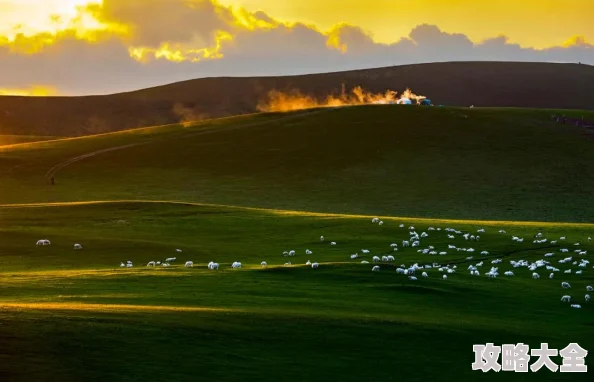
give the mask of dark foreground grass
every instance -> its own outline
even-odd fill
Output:
[[[546,270],[540,268],[541,279],[533,280],[528,269],[515,269],[516,277],[491,280],[484,276],[493,258],[504,258],[500,273],[511,269],[510,259],[537,260],[546,252],[555,252],[554,263],[563,257],[557,250],[582,240],[585,251],[594,249],[585,239],[594,234],[592,225],[453,222],[387,219],[382,227],[372,224],[368,217],[317,215],[167,203],[102,203],[98,204],[0,208],[0,342],[0,376],[3,381],[174,381],[217,380],[356,381],[425,380],[462,381],[511,379],[532,381],[579,380],[581,376],[543,371],[528,374],[471,372],[473,343],[526,343],[537,347],[542,341],[560,349],[574,341],[590,351],[594,346],[591,306],[583,301],[586,285],[594,284],[591,266],[581,276],[560,274],[551,281]],[[490,256],[473,255],[486,261],[479,277],[468,276],[466,253],[449,251],[447,256],[419,255],[413,248],[395,252],[396,263],[382,263],[379,274],[348,256],[365,248],[378,255],[391,253],[389,244],[407,238],[407,229],[397,227],[402,222],[425,232],[429,226],[474,231],[487,228],[474,249],[490,251]],[[428,269],[429,278],[412,281],[394,271],[397,264],[427,263],[458,264],[458,271],[445,281],[436,269]],[[532,245],[531,236],[540,228],[547,237],[569,236],[567,245]],[[176,255],[178,265],[168,269],[146,269],[146,262]],[[441,249],[451,242],[444,232],[431,231],[425,242]],[[567,292],[584,308],[575,310],[558,300]],[[212,260],[221,263],[220,271],[208,271],[205,264]],[[34,243],[43,237],[52,240],[52,246],[38,248]],[[133,269],[119,269],[119,262],[133,260]],[[321,262],[318,270],[302,265],[308,260]],[[511,235],[525,236],[524,244],[511,243]],[[281,252],[296,249],[296,256],[287,260]],[[195,268],[187,269],[180,265],[187,260],[195,261]],[[241,260],[243,269],[231,270],[230,263]],[[570,292],[560,288],[561,280],[572,284]],[[74,242],[84,245],[82,252],[71,249]],[[459,246],[468,246],[462,237],[452,241]],[[264,270],[258,264],[264,260],[270,265]],[[496,232],[501,228],[508,230],[506,236]],[[293,266],[281,265],[291,259]],[[328,240],[321,244],[320,234]],[[306,257],[305,249],[314,251]]]

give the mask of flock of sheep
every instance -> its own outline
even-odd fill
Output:
[[[401,248],[417,248],[417,252],[425,255],[438,256],[446,256],[449,251],[462,252],[473,254],[477,251],[470,244],[481,241],[480,234],[485,233],[486,229],[478,229],[476,233],[464,232],[452,228],[428,227],[427,232],[417,233],[414,226],[408,226],[409,240],[402,240]],[[407,267],[403,264],[396,268],[396,274],[407,275],[410,280],[417,281],[416,272],[421,272],[421,277],[428,278],[428,269],[436,269],[443,274],[441,278],[446,281],[449,274],[455,274],[457,270],[457,265],[440,265],[436,262],[422,266],[416,263]],[[532,272],[532,279],[540,279],[540,274],[536,272],[540,267],[550,271],[549,278],[553,279],[560,270],[545,259],[555,256],[555,252],[544,253],[544,258],[533,262],[522,260],[516,261],[511,259],[509,262],[513,268],[526,268]],[[437,250],[433,245],[423,245],[423,240],[443,230],[449,240],[462,239],[470,245],[461,246],[448,243],[447,250]],[[570,256],[564,258],[558,261],[559,264],[577,265],[576,275],[581,275],[590,262],[584,258],[588,252],[582,248],[581,243],[575,242],[573,252],[580,257],[579,261]],[[542,244],[559,245],[568,241],[564,235],[557,240],[549,240],[539,231],[533,238],[533,244]],[[150,261],[146,267],[170,267],[178,258],[171,257],[161,261]],[[387,263],[396,261],[395,255],[388,255],[378,256],[374,255],[370,257],[373,263]],[[483,267],[485,260],[482,260],[468,266],[468,270],[472,276],[480,276],[479,268]],[[489,278],[495,278],[499,276],[499,269],[496,265],[484,274]],[[350,259],[354,260],[366,255],[370,255],[370,250],[362,249],[361,251],[350,255]],[[296,250],[283,251],[283,257],[296,257]],[[206,266],[211,270],[219,270],[219,263],[211,262]],[[37,245],[45,246],[52,244],[48,239],[37,240]],[[130,261],[120,263],[120,268],[132,268],[134,264]],[[315,269],[319,267],[319,263],[308,260],[305,264]],[[392,252],[399,252],[399,245],[393,242],[390,246]],[[524,238],[512,236],[511,241],[523,244]],[[236,261],[230,266],[234,269],[242,268],[242,264]],[[385,224],[379,218],[374,218],[371,223],[381,225]],[[503,259],[493,259],[490,264],[495,265],[503,263]],[[571,302],[571,296],[565,295],[561,298],[562,302]],[[380,264],[372,266],[372,272],[380,272]],[[502,274],[507,277],[515,276],[514,272],[510,270]],[[184,266],[188,268],[194,267],[193,261],[186,261]],[[571,285],[567,282],[561,282],[562,288],[569,289]],[[559,253],[570,253],[569,248],[560,248]],[[74,243],[74,250],[81,250],[83,246]],[[573,272],[572,268],[565,269],[563,274],[569,274]],[[585,302],[590,302],[591,298],[588,293],[584,298]],[[307,248],[304,253],[309,256],[314,253]],[[466,261],[474,260],[474,255],[466,256]],[[268,265],[266,261],[262,261],[260,265],[265,269]],[[570,304],[571,308],[581,308],[580,304]],[[593,292],[592,286],[586,286],[587,292]],[[489,255],[489,251],[481,251],[480,255]],[[369,260],[362,260],[360,264],[369,264]],[[498,234],[506,234],[506,230],[499,230]],[[321,236],[320,241],[325,243],[325,237]],[[398,228],[405,229],[404,224],[400,224]],[[286,261],[284,265],[292,265],[290,261]],[[329,245],[336,246],[336,242],[332,241]],[[591,242],[592,238],[588,236],[587,241]],[[182,249],[176,249],[176,252],[181,253]]]

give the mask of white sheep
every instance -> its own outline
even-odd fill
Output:
[[[409,279],[413,281],[416,281],[418,279],[414,276],[409,276]]]
[[[336,242],[331,242],[330,244],[333,246],[337,245],[336,244]]]
[[[373,266],[372,268],[372,272],[378,272],[380,271],[380,267],[376,265],[377,266]]]
[[[511,271],[507,271],[503,274],[506,276],[514,276],[514,273]]]
[[[74,244],[74,250],[81,250],[82,248],[83,247],[79,244]]]
[[[533,273],[532,277],[534,278],[532,279],[536,279],[540,278],[539,274],[537,273]]]
[[[428,274],[426,272],[422,272],[422,277],[426,277],[424,278],[428,277]]]
[[[296,253],[295,250],[290,250],[292,251],[289,251],[288,255],[291,256],[295,256]]]
[[[51,245],[51,242],[50,241],[46,239],[41,239],[43,240],[38,240],[36,244],[36,245],[40,245],[44,246]]]
[[[398,244],[394,243],[393,243],[389,246],[393,248],[394,248],[398,246]]]
[[[388,256],[387,257],[387,261],[395,261],[395,260],[394,256],[390,255]]]
[[[591,299],[589,294],[586,294],[585,296],[585,300],[586,302],[590,302]]]
[[[379,221],[378,225],[381,225],[379,226],[383,225],[383,221]]]
[[[322,242],[325,240],[324,236],[321,236],[320,239],[321,243]]]
[[[571,308],[576,308],[580,309],[581,307],[581,305],[577,304],[573,304],[572,303]]]
[[[180,249],[176,249],[176,252],[180,253],[183,251]]]
[[[373,222],[374,224],[379,222],[379,218],[373,218],[372,220],[372,224]]]
[[[267,267],[267,262],[266,261],[262,261],[261,263],[261,267]]]
[[[133,266],[133,264],[132,263],[128,263],[127,266],[128,268],[132,268]]]
[[[370,251],[366,249],[362,249],[361,252],[364,254],[369,254]]]
[[[208,266],[209,269],[212,270],[219,269],[219,263],[211,262],[210,262]]]
[[[311,255],[312,253],[313,252],[308,249],[307,248],[305,252],[307,256],[308,255]]]
[[[568,295],[564,295],[563,297],[562,295],[561,302],[570,302],[571,298],[572,297]]]
[[[594,291],[594,288],[592,286],[588,286],[587,285],[586,290],[590,292]]]
[[[147,267],[154,267],[156,266],[156,262],[154,261],[150,261],[147,265]]]
[[[314,269],[319,267],[319,264],[316,262],[315,262],[311,264],[311,267],[314,268]]]
[[[237,269],[237,268],[241,268],[241,266],[242,266],[240,262],[233,262],[232,267],[232,268]]]
[[[403,241],[402,244],[403,247],[408,247],[410,246],[410,242],[408,241]]]
[[[386,262],[388,261],[388,257],[386,256],[382,256],[381,261]]]
[[[369,264],[369,262],[365,260],[363,260],[362,259],[361,264]]]
[[[176,257],[171,257],[173,258],[168,258],[164,261],[167,262],[172,262],[176,261]]]
[[[127,265],[122,262],[120,265],[120,267],[127,267],[125,266]]]
[[[552,279],[554,278],[554,273],[550,273],[549,278]]]
[[[372,261],[375,262],[379,262],[380,260],[381,259],[377,256],[373,256]]]
[[[165,262],[161,264],[163,268],[164,267],[170,267],[171,265],[169,263]]]
[[[447,278],[447,275],[444,274],[443,276],[443,280],[447,280],[448,276]]]
[[[194,263],[191,261],[186,261],[185,266],[186,268],[191,267],[193,267]]]
[[[353,259],[355,259],[359,257],[358,253],[354,254],[351,254],[350,258]]]
[[[312,264],[310,260],[306,260],[308,261],[304,264],[307,265],[308,265],[308,266]]]

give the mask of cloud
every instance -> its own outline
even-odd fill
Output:
[[[376,43],[370,33],[356,26],[342,23],[324,32],[309,24],[281,22],[262,12],[251,13],[241,8],[226,7],[210,0],[104,0],[101,6],[91,5],[83,9],[77,18],[61,31],[27,36],[21,35],[12,40],[0,37],[0,83],[3,87],[19,89],[34,84],[48,84],[57,88],[61,94],[100,94],[131,90],[199,77],[303,74],[415,63],[471,60],[575,62],[594,64],[594,46],[581,36],[571,37],[564,45],[541,50],[513,44],[506,36],[498,36],[475,43],[465,34],[444,32],[436,25],[422,24],[413,28],[407,36],[391,44]]]

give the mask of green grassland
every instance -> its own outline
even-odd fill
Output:
[[[590,351],[594,346],[592,306],[584,301],[587,285],[594,285],[592,263],[576,276],[577,265],[557,263],[562,257],[587,258],[594,252],[592,215],[594,208],[589,193],[594,183],[588,172],[594,164],[591,130],[551,123],[549,111],[510,109],[466,109],[371,106],[235,117],[182,126],[174,125],[89,137],[0,147],[0,381],[194,381],[198,380],[259,381],[464,381],[509,379],[527,381],[580,380],[581,375],[548,372],[489,374],[471,371],[472,344],[520,342],[562,348],[573,341]],[[430,236],[420,242],[448,252],[446,256],[424,255],[409,247],[393,253],[389,245],[407,239],[409,225]],[[413,281],[394,271],[400,265],[435,263],[458,267],[445,281],[437,269],[427,269],[428,277]],[[536,261],[549,252],[556,252],[550,263],[562,270],[549,280],[549,271],[539,267],[537,281],[526,268],[513,269],[508,260]],[[485,227],[479,243],[449,238],[444,231],[427,231],[430,226],[472,232]],[[371,255],[394,255],[397,261],[380,263],[381,272],[371,272]],[[172,268],[146,268],[147,261],[178,257]],[[567,235],[567,242],[532,244],[533,235],[540,231],[551,241]],[[493,259],[502,259],[497,280],[485,277]],[[469,261],[470,253],[447,250],[447,244],[476,248]],[[568,293],[583,309],[572,309],[559,298]],[[483,259],[480,276],[470,276],[467,267]],[[372,253],[352,261],[349,255],[365,248]],[[209,260],[221,263],[219,271],[207,270]],[[35,246],[38,239],[51,239],[52,246]],[[384,226],[370,223],[374,215],[382,216]],[[576,241],[588,256],[573,254]],[[131,260],[135,268],[120,268],[119,263]],[[317,270],[305,265],[307,260],[320,262]],[[524,244],[511,241],[512,234],[525,238]],[[242,261],[242,269],[230,269],[233,261]],[[296,250],[296,257],[282,257],[287,250]],[[573,288],[563,291],[560,282],[568,281]],[[187,259],[195,262],[195,268],[182,267]],[[503,272],[514,269],[515,277],[503,277]],[[72,250],[74,242],[84,245],[81,251]],[[47,178],[54,175],[57,183],[50,187]],[[570,248],[571,254],[559,254],[559,248]]]

